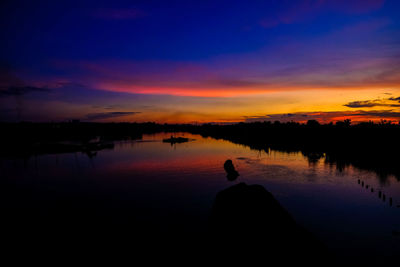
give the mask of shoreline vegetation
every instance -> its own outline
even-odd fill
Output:
[[[252,149],[268,152],[272,150],[290,153],[301,152],[308,160],[311,165],[323,160],[326,164],[335,165],[338,170],[343,170],[351,165],[357,168],[376,172],[381,183],[385,183],[390,175],[395,176],[400,182],[400,166],[397,155],[400,150],[400,144],[398,140],[400,133],[400,125],[389,122],[373,123],[373,122],[353,124],[348,120],[327,124],[321,124],[316,121],[312,120],[304,124],[292,122],[285,123],[277,122],[264,122],[242,123],[227,125],[206,124],[200,125],[177,124],[137,123],[100,123],[78,122],[48,123],[1,123],[0,143],[1,147],[0,158],[29,158],[36,155],[78,152],[90,154],[104,149],[113,149],[113,141],[124,140],[141,140],[143,134],[149,134],[161,132],[186,132],[212,138],[225,140],[250,147]]]

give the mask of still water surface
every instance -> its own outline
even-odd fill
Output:
[[[9,196],[6,204],[10,210],[18,202],[29,202],[33,214],[48,214],[59,208],[51,205],[53,198],[65,198],[80,207],[79,212],[84,216],[99,216],[99,210],[103,219],[122,222],[129,219],[151,224],[162,232],[177,229],[191,233],[200,233],[206,231],[208,217],[215,197],[218,192],[240,182],[262,185],[275,196],[300,224],[312,232],[340,257],[371,257],[377,259],[400,252],[400,238],[396,233],[400,228],[400,182],[394,177],[389,177],[385,183],[381,182],[375,173],[349,167],[344,170],[338,170],[335,165],[324,164],[324,158],[317,162],[311,163],[300,153],[287,153],[275,151],[258,151],[226,141],[212,139],[186,133],[180,133],[175,135],[196,139],[191,142],[173,145],[161,142],[171,134],[161,133],[152,135],[144,135],[143,140],[116,142],[113,150],[102,150],[92,157],[82,153],[37,156],[28,160],[1,160],[1,170],[8,185],[12,184],[16,198]],[[227,159],[231,159],[241,176],[234,182],[228,182],[222,165]],[[386,195],[386,202],[377,196],[380,190]],[[70,216],[74,210],[65,212],[66,216]],[[389,198],[393,198],[393,205],[389,205]]]

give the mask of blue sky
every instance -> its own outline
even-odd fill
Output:
[[[2,41],[0,45],[0,78],[2,111],[2,120],[65,120],[75,118],[104,118],[104,116],[88,116],[88,114],[103,114],[109,112],[111,120],[144,121],[149,120],[174,122],[209,121],[242,121],[249,117],[276,118],[287,113],[340,112],[344,116],[353,116],[356,111],[370,112],[375,115],[377,110],[389,111],[385,105],[369,105],[358,111],[346,104],[356,101],[380,101],[392,106],[388,118],[396,118],[397,110],[390,99],[399,96],[400,68],[399,0],[346,0],[216,1],[20,1],[2,1],[0,15]],[[13,95],[13,89],[31,87]],[[218,105],[213,113],[209,108]]]

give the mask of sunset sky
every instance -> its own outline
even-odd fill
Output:
[[[65,121],[73,119],[104,122],[113,121],[186,123],[256,121],[305,121],[312,119],[327,122],[349,118],[353,121],[381,120],[382,119],[400,121],[400,0],[316,0],[224,1],[24,1],[13,0],[0,2],[0,121]]]

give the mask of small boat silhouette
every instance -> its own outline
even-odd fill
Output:
[[[189,138],[181,137],[177,137],[171,136],[170,138],[164,139],[163,138],[163,142],[173,144],[177,143],[181,143],[188,142],[189,140]]]

